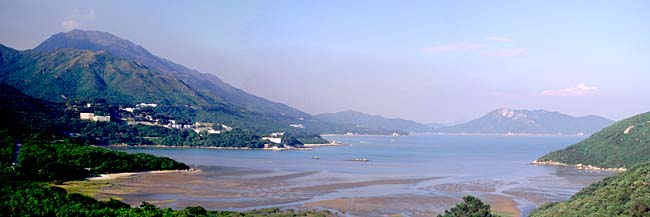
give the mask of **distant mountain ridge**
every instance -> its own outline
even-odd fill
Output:
[[[372,115],[355,111],[349,110],[340,112],[315,115],[314,118],[325,122],[361,128],[366,128],[374,130],[401,131],[422,133],[431,131],[433,129],[426,125],[414,121],[397,118],[387,118],[377,115]]]
[[[437,129],[437,132],[444,133],[490,134],[563,134],[561,135],[591,134],[613,123],[614,122],[602,117],[593,115],[581,117],[575,117],[557,112],[552,112],[544,110],[515,110],[505,107],[494,110],[479,118],[466,123]]]

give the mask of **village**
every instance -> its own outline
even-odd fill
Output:
[[[164,127],[169,129],[186,130],[191,130],[198,134],[219,134],[232,131],[233,128],[224,124],[207,122],[199,122],[189,123],[186,121],[179,121],[172,119],[161,118],[151,114],[151,110],[159,106],[154,103],[139,103],[132,107],[118,107],[118,119],[125,122],[129,125],[140,125],[160,127]],[[308,147],[305,147],[301,144],[287,144],[287,141],[282,141],[286,134],[283,132],[274,132],[266,135],[260,138],[265,142],[263,149],[276,151],[291,150],[312,150]],[[75,111],[79,111],[78,107],[83,108],[83,112],[79,112],[79,120],[95,122],[111,122],[111,116],[99,108],[105,108],[100,104],[87,103],[80,106],[72,106]],[[295,128],[304,128],[303,124],[290,125]],[[94,112],[93,107],[97,107]]]

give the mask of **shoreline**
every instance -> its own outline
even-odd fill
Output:
[[[135,172],[131,172],[113,173],[99,174],[99,176],[86,178],[85,180],[91,181],[110,180],[115,180],[115,179],[128,177],[136,175],[149,174],[162,174],[166,173],[187,172],[201,172],[201,170],[196,168],[191,168],[187,170],[159,170],[147,171]]]
[[[566,136],[587,137],[593,134],[576,135],[578,134],[544,134],[514,133],[510,134],[506,133],[501,134],[479,133],[451,133],[429,132],[424,133],[411,133],[408,135],[399,135],[402,136],[407,136],[430,135],[456,135],[479,136]],[[337,137],[344,136],[348,137],[361,136],[394,136],[389,134],[354,134],[350,135],[346,134],[320,134],[321,137],[330,136],[339,136]]]
[[[313,150],[309,147],[288,147],[280,148],[276,147],[264,148],[237,147],[232,147],[210,146],[180,146],[158,145],[132,145],[112,144],[114,145],[100,146],[96,146],[99,147],[133,147],[140,148],[138,147],[149,148],[183,148],[202,149],[206,149],[229,150],[257,150],[280,151],[285,151],[289,150],[302,151],[309,151]]]
[[[503,133],[499,134],[487,133],[436,133],[430,132],[428,133],[416,133],[413,135],[459,135],[480,136],[568,136],[587,137],[591,135],[591,134],[578,135],[576,134],[550,134],[522,133]]]
[[[534,165],[545,166],[556,166],[573,167],[577,169],[583,170],[596,171],[603,171],[622,172],[627,170],[627,169],[623,167],[617,168],[603,168],[590,165],[578,164],[568,164],[559,162],[551,161],[542,161],[534,160],[534,161],[530,163]]]
[[[312,148],[313,147],[323,147],[340,146],[350,146],[350,145],[337,142],[329,142],[331,143],[315,144],[303,144],[304,147]]]

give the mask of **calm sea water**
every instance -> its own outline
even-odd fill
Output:
[[[351,180],[388,178],[447,177],[443,179],[429,181],[406,187],[384,186],[375,186],[363,189],[345,190],[315,198],[315,200],[351,196],[373,196],[395,194],[449,194],[443,191],[437,192],[426,187],[438,184],[494,181],[502,183],[498,185],[497,194],[518,189],[531,189],[541,195],[545,195],[546,200],[561,200],[566,199],[586,185],[612,173],[579,171],[574,169],[529,165],[533,160],[551,151],[558,150],[584,139],[583,137],[565,136],[498,136],[476,135],[419,135],[402,137],[380,136],[330,136],[325,138],[345,143],[351,146],[317,147],[310,151],[268,151],[165,148],[128,148],[127,152],[140,152],[169,157],[193,165],[239,167],[289,172],[320,171],[316,176],[346,178]],[[541,203],[526,197],[514,197],[525,214]],[[368,158],[370,162],[345,161],[353,158]],[[315,156],[320,156],[319,161],[311,158]]]

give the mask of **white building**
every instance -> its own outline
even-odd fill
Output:
[[[96,117],[95,115],[93,121],[100,122],[110,122],[110,116],[100,116],[96,115]]]
[[[80,120],[85,120],[99,122],[110,122],[110,116],[104,116],[96,115],[93,113],[80,113]]]
[[[157,107],[157,104],[151,103],[141,103],[136,105],[138,107]]]
[[[91,122],[94,118],[94,113],[80,113],[80,120],[91,120]]]
[[[288,125],[295,128],[304,129],[304,125],[302,124],[290,124],[292,125]]]
[[[267,140],[268,141],[276,144],[280,144],[282,142],[282,138],[270,137],[262,137],[263,140]]]

